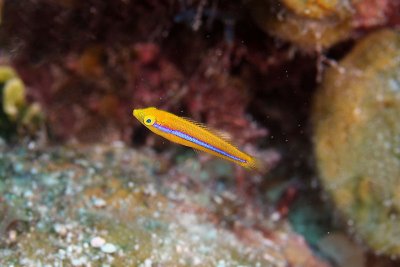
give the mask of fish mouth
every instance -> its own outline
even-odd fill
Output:
[[[144,113],[142,109],[134,109],[133,112],[133,116],[137,118],[140,122],[142,122],[144,118]]]

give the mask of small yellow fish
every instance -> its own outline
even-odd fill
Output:
[[[133,109],[133,116],[153,132],[173,142],[212,154],[221,158],[231,161],[248,169],[256,170],[260,170],[260,165],[256,159],[249,155],[241,151],[224,138],[224,137],[200,123],[192,121],[192,120],[180,117],[170,113],[153,107],[142,109]]]

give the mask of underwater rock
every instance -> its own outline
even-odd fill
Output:
[[[348,6],[348,1],[338,0],[311,0],[306,1],[292,0],[282,0],[281,2],[289,9],[296,14],[307,18],[314,19],[322,19],[335,16],[347,16],[349,11]]]
[[[394,256],[400,256],[400,193],[400,119],[400,35],[399,31],[382,30],[371,34],[359,42],[350,53],[338,65],[327,70],[320,89],[317,93],[313,113],[315,150],[317,163],[321,178],[326,190],[330,192],[337,207],[348,221],[348,225],[376,252]]]
[[[191,167],[177,168],[171,167],[169,172],[161,174],[155,153],[147,155],[126,147],[121,142],[108,145],[42,148],[37,148],[34,144],[11,148],[0,146],[0,193],[3,203],[13,205],[13,213],[23,215],[13,216],[29,224],[24,228],[17,228],[8,220],[0,221],[3,225],[0,235],[7,240],[0,239],[0,266],[62,266],[100,266],[103,262],[113,266],[267,266],[275,267],[294,266],[327,267],[324,262],[315,257],[303,239],[282,224],[277,228],[260,229],[251,226],[244,216],[240,216],[237,212],[252,214],[256,213],[239,205],[240,200],[230,193],[220,194],[205,186],[195,174],[201,171]],[[176,177],[189,177],[196,176],[197,184],[193,182],[185,183]],[[229,226],[223,223],[227,217],[234,218]],[[228,198],[236,210],[225,204]],[[271,225],[267,220],[261,225]],[[223,208],[224,214],[218,213]]]
[[[332,261],[334,266],[345,266],[358,267],[373,266],[371,265],[366,265],[366,258],[362,248],[352,241],[343,233],[334,232],[327,235],[318,242],[318,246],[322,252],[327,257]]]
[[[348,1],[337,0],[335,1],[305,1],[287,0],[283,1],[277,0],[270,1],[258,0],[252,0],[249,6],[255,20],[260,28],[280,38],[294,43],[305,50],[318,50],[327,48],[349,37],[352,29],[351,20],[351,8],[348,7]]]
[[[303,49],[312,51],[315,50],[327,49],[339,42],[348,39],[355,30],[359,29],[363,29],[386,25],[390,27],[398,25],[398,13],[400,10],[400,5],[395,1],[391,1],[369,0],[365,1],[347,0],[310,0],[306,1],[298,0],[274,0],[270,1],[260,0],[252,0],[248,3],[254,19],[261,29],[279,38],[293,43]]]

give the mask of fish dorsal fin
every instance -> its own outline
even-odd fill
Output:
[[[208,126],[204,124],[193,120],[193,119],[185,117],[181,117],[184,119],[207,131],[208,131],[225,141],[237,148],[237,146],[233,143],[232,142],[233,138],[232,137],[228,132],[219,130],[212,127]]]

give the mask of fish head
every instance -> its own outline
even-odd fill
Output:
[[[133,116],[137,118],[139,121],[140,122],[149,128],[151,126],[156,122],[156,114],[157,109],[153,107],[148,107],[150,108],[138,109],[134,109],[133,112]]]
[[[139,121],[141,123],[150,130],[155,133],[162,136],[165,136],[165,133],[158,129],[159,123],[163,124],[165,121],[165,112],[154,107],[147,107],[149,108],[139,109],[134,109],[133,112],[133,116],[137,118]]]

